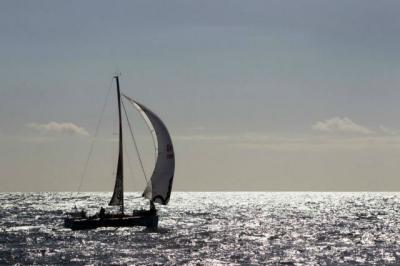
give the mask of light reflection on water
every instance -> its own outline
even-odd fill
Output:
[[[400,193],[255,193],[251,192],[225,193],[191,193],[175,192],[171,198],[170,205],[161,207],[159,228],[155,233],[142,228],[103,228],[87,231],[71,231],[62,227],[64,212],[70,211],[76,201],[78,206],[84,206],[92,213],[98,210],[101,204],[107,204],[111,193],[83,193],[78,195],[74,193],[1,193],[0,222],[0,264],[20,263],[27,264],[43,263],[48,264],[91,264],[95,263],[110,264],[222,264],[227,263],[250,264],[365,264],[373,263],[382,264],[400,264],[399,206]],[[147,207],[146,202],[134,199],[139,194],[127,193],[126,204],[128,209]]]

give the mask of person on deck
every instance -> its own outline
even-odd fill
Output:
[[[100,219],[104,218],[105,214],[105,210],[102,206],[99,213],[99,215]]]
[[[156,209],[155,205],[153,201],[150,201],[150,208],[149,213],[152,214],[156,214]]]

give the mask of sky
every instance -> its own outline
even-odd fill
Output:
[[[119,72],[122,91],[155,111],[164,121],[171,133],[176,154],[175,191],[400,191],[400,53],[400,28],[400,1],[339,0],[335,1],[214,1],[22,1],[16,0],[0,2],[0,191],[77,191],[83,174],[82,191],[112,191],[116,162],[116,95],[112,75]],[[127,160],[125,189],[138,192],[145,187],[129,133],[125,131]],[[131,108],[128,114],[134,125],[147,174],[151,173],[154,162],[153,147],[144,123]],[[105,100],[104,115],[96,136],[96,128]],[[92,142],[94,143],[86,173],[84,168]]]

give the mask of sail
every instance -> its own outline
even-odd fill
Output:
[[[114,188],[114,192],[111,199],[109,203],[110,206],[122,206],[123,204],[123,170],[122,156],[121,151],[118,158],[117,172],[116,175],[116,179]]]
[[[119,80],[117,75],[115,78],[116,79],[117,91],[118,103],[119,125],[119,150],[117,167],[116,178],[114,189],[114,192],[111,199],[109,203],[110,206],[121,206],[122,213],[123,211],[124,205],[123,188],[123,142],[121,111],[121,99],[119,85]]]
[[[142,196],[150,200],[164,205],[168,204],[172,187],[175,165],[175,157],[171,137],[166,127],[160,118],[153,112],[143,105],[124,95],[127,99],[133,103],[143,117],[151,131],[155,140],[157,152],[157,156],[154,170],[150,179],[147,184]]]

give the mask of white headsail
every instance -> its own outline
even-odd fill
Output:
[[[154,170],[150,179],[144,191],[142,196],[157,203],[166,205],[169,200],[172,187],[175,165],[175,157],[171,137],[165,125],[159,117],[145,106],[130,98],[124,95],[126,99],[133,103],[134,105],[143,117],[152,133],[156,147],[157,152],[157,156]]]

